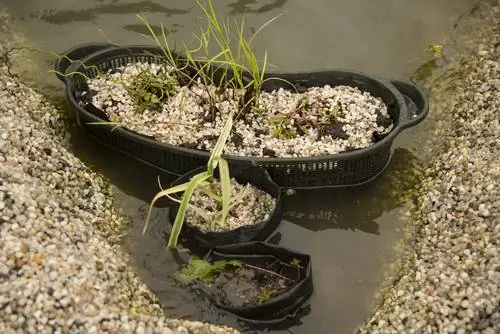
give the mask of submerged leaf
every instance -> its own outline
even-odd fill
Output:
[[[226,260],[216,261],[212,263],[206,261],[199,258],[195,256],[191,256],[188,265],[183,268],[178,272],[176,273],[175,278],[182,284],[188,284],[193,282],[197,280],[207,284],[210,284],[214,282],[216,276],[214,275],[219,271],[224,270],[226,266],[241,267],[242,265],[241,261],[235,260]]]
[[[431,44],[427,46],[426,51],[428,53],[436,57],[441,57],[443,54],[444,49],[444,45],[440,44]]]

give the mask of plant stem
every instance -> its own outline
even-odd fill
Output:
[[[285,280],[289,281],[293,281],[293,280],[287,277],[275,272],[259,267],[244,263],[243,265],[250,268],[255,269],[255,270],[264,272],[271,275],[276,276]]]

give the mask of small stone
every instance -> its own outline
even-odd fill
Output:
[[[469,306],[469,302],[466,298],[465,300],[463,300],[460,304],[461,307],[465,309],[467,309]]]

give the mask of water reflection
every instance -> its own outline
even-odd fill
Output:
[[[391,162],[387,170],[376,180],[366,185],[353,188],[317,190],[298,193],[296,195],[288,197],[285,203],[285,209],[284,218],[293,223],[311,231],[319,231],[329,229],[337,229],[349,231],[360,231],[376,235],[380,235],[379,226],[376,221],[382,215],[404,204],[405,200],[404,192],[414,187],[417,179],[414,175],[419,162],[409,150],[402,148],[397,148],[394,152]],[[311,197],[315,199],[310,201]]]
[[[168,17],[174,15],[188,14],[191,9],[180,9],[167,7],[148,0],[143,1],[127,4],[116,3],[99,5],[92,8],[79,10],[44,10],[39,17],[40,20],[55,24],[63,24],[90,21],[94,21],[98,19],[100,15],[107,14],[136,14],[142,12],[161,13]]]
[[[163,27],[163,30],[160,25],[156,25],[150,24],[150,27],[156,36],[161,36],[164,30],[167,35],[172,34],[174,34],[180,30],[178,29],[182,27],[182,25],[176,24],[172,24],[172,27],[167,29],[168,28]],[[125,30],[148,36],[150,35],[150,32],[146,26],[142,24],[129,24],[122,27]]]
[[[252,0],[239,0],[228,5],[231,9],[230,14],[235,15],[233,14],[252,13],[263,13],[273,11],[273,10],[282,8],[289,0],[275,0],[270,3],[261,6],[257,8],[249,8],[249,6],[253,4],[262,3],[262,1]]]

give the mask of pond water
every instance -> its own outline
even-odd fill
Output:
[[[301,319],[302,323],[287,330],[294,333],[347,333],[363,322],[370,310],[377,288],[383,278],[384,268],[398,255],[394,248],[405,227],[403,192],[413,187],[412,170],[423,164],[419,143],[424,136],[425,125],[402,133],[394,144],[394,155],[386,172],[375,181],[365,186],[349,189],[302,191],[286,198],[284,219],[278,230],[281,245],[309,253],[312,257],[315,290],[310,302],[310,313]],[[256,42],[257,52],[267,49],[271,63],[286,71],[328,68],[350,68],[385,77],[406,78],[425,60],[425,47],[431,43],[437,43],[450,32],[458,18],[474,5],[471,0],[323,0],[319,1],[279,0],[241,0],[237,1],[216,1],[217,10],[225,14],[247,13],[248,25],[255,28],[279,13],[285,13],[263,33]],[[102,146],[74,127],[71,132],[74,151],[84,161],[103,173],[115,187],[118,206],[132,218],[133,226],[124,241],[124,248],[133,255],[134,264],[140,276],[158,297],[169,316],[238,325],[232,317],[221,313],[186,289],[179,288],[171,278],[178,265],[165,247],[165,233],[167,226],[167,211],[162,203],[155,209],[153,223],[146,236],[140,235],[149,201],[158,190],[157,175],[165,185],[173,178]],[[120,44],[145,43],[136,33],[144,31],[135,15],[142,11],[156,26],[162,23],[180,40],[188,39],[199,17],[194,1],[72,0],[2,0],[27,38],[26,45],[61,52],[79,43],[104,40],[100,28],[110,40]],[[48,78],[43,65],[51,65],[46,58],[35,76],[38,88],[59,104],[62,96],[62,86],[51,73]]]

